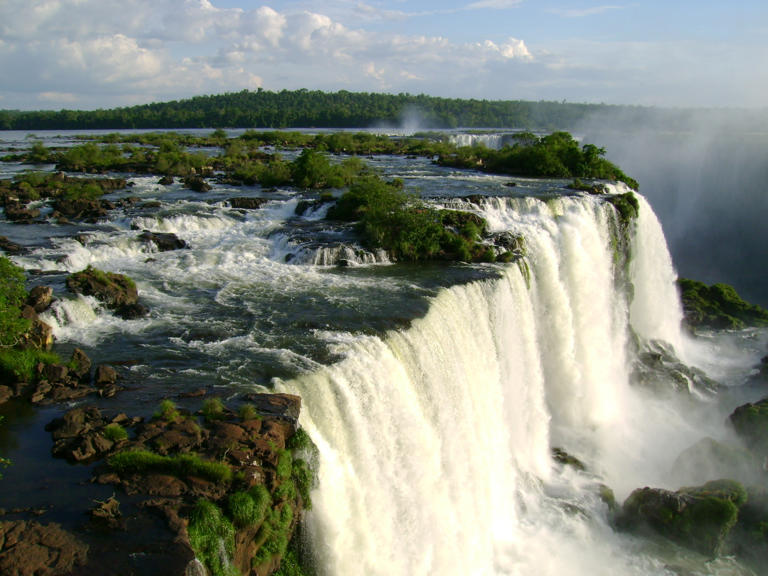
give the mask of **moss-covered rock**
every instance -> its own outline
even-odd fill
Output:
[[[125,319],[140,317],[147,313],[147,309],[138,302],[138,293],[135,283],[125,275],[102,271],[90,266],[84,270],[70,275],[66,281],[67,288],[72,292],[80,294],[93,296],[104,303],[108,307]]]
[[[722,552],[726,537],[737,522],[739,508],[747,502],[747,492],[741,484],[732,480],[716,480],[697,487],[685,487],[674,492],[662,489],[646,487],[635,491],[624,501],[619,526],[630,529],[650,529],[671,540],[710,556],[717,556]]]
[[[729,417],[730,423],[749,448],[759,456],[768,456],[768,397],[754,403],[750,403],[737,407]]]

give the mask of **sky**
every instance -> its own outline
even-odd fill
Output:
[[[681,107],[767,107],[768,99],[768,3],[764,0],[480,0],[407,2],[403,0],[276,0],[265,2],[242,0],[0,0],[0,109],[84,109],[109,108],[244,90],[308,89],[421,94],[449,97],[503,100],[539,100]]]

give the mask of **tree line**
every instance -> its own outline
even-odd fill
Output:
[[[247,128],[331,128],[370,127],[378,125],[399,125],[409,118],[416,118],[420,126],[435,128],[476,127],[517,128],[548,130],[573,128],[588,113],[614,107],[601,104],[585,104],[543,101],[452,99],[424,95],[310,91],[305,89],[274,91],[260,90],[200,96],[188,99],[118,108],[87,111],[79,110],[46,110],[34,111],[0,110],[0,129],[10,130],[113,129]]]

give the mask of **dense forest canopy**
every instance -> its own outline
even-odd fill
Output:
[[[275,92],[260,90],[201,96],[189,99],[104,110],[16,111],[0,110],[0,130],[87,129],[228,128],[326,128],[373,127],[379,125],[397,126],[410,121],[427,128],[485,127],[547,130],[571,130],[587,115],[596,112],[619,112],[636,116],[665,113],[658,109],[544,101],[500,101],[469,99],[450,99],[424,95],[310,91],[306,89]]]

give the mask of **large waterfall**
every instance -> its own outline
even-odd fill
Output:
[[[432,301],[428,314],[403,331],[391,331],[385,336],[340,336],[336,346],[345,359],[310,375],[281,385],[303,396],[302,422],[320,449],[319,482],[306,523],[319,572],[334,575],[462,576],[470,574],[568,575],[669,574],[657,554],[646,554],[636,540],[611,530],[600,494],[602,483],[612,488],[620,502],[634,487],[667,483],[665,475],[676,455],[698,439],[707,423],[690,424],[678,415],[673,403],[630,387],[631,330],[643,340],[661,339],[681,347],[680,308],[673,282],[674,273],[659,224],[647,203],[641,199],[639,216],[630,230],[633,257],[627,273],[617,266],[611,239],[622,233],[612,205],[593,197],[564,197],[556,199],[486,198],[478,209],[496,232],[510,230],[525,237],[526,258],[505,268],[498,279],[477,281],[442,290]],[[590,473],[579,473],[554,461],[551,453],[556,446],[586,462]],[[717,435],[718,423],[706,432]]]

